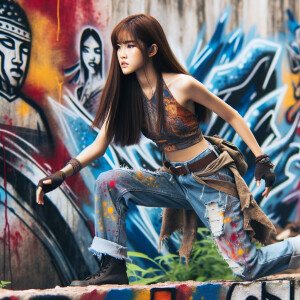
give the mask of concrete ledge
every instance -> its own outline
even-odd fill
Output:
[[[246,282],[227,281],[199,282],[192,281],[182,282],[168,282],[150,285],[111,285],[80,287],[55,287],[54,289],[38,290],[29,290],[19,291],[0,289],[0,300],[32,300],[45,299],[66,300],[70,299],[87,300],[177,300],[250,300],[272,299],[281,300],[300,300],[300,274],[290,274],[288,275],[282,275],[266,277],[259,280]]]

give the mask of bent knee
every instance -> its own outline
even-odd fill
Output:
[[[110,171],[101,172],[97,178],[96,182],[98,183],[98,182],[102,183],[108,181],[109,181],[115,177],[114,172],[116,170],[108,170]]]
[[[131,174],[128,170],[118,169],[113,169],[115,170],[111,170],[103,172],[99,175],[96,181],[96,187],[98,188],[103,187],[103,188],[107,187],[117,189],[123,189],[127,187],[130,183],[132,179],[132,175]]]

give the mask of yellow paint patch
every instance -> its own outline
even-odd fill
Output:
[[[114,210],[113,207],[108,207],[107,211],[108,211],[109,214],[112,214]]]
[[[149,300],[151,295],[150,294],[150,290],[145,290],[146,289],[142,290],[138,290],[134,291],[133,299],[136,300]]]
[[[139,171],[138,171],[135,173],[139,176],[138,177],[142,178],[143,176],[143,174]]]
[[[102,231],[103,230],[103,226],[100,226],[100,230]]]
[[[227,223],[231,221],[231,218],[227,218],[222,221],[225,223]]]
[[[21,117],[27,115],[30,113],[30,107],[27,103],[23,102],[19,103],[18,102],[17,108],[17,112],[20,118]]]
[[[100,213],[100,210],[96,210],[95,213]]]
[[[115,222],[116,219],[115,216],[112,216],[112,218]]]
[[[94,198],[96,202],[99,200],[98,196],[96,194]]]
[[[105,201],[103,201],[102,204],[103,207],[106,207],[107,206],[107,202]]]
[[[222,217],[224,217],[224,212],[219,212],[219,215]]]
[[[151,182],[153,179],[153,177],[148,178],[150,179]]]
[[[244,251],[241,249],[238,250],[238,255],[241,255],[239,256],[243,255]]]
[[[28,17],[30,21],[32,29],[32,43],[30,65],[26,83],[46,90],[49,95],[58,100],[60,91],[57,81],[62,82],[63,76],[61,70],[65,60],[64,49],[59,49],[59,48],[56,42],[57,30],[57,25],[52,19],[36,10],[28,11]]]

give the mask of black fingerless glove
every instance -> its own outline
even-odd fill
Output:
[[[255,171],[255,179],[258,180],[264,179],[266,183],[266,187],[272,187],[275,181],[275,174],[273,169],[274,165],[272,164],[270,160],[270,156],[269,156],[265,154],[255,158],[255,164],[256,162]]]
[[[66,177],[65,173],[61,171],[58,171],[51,175],[43,178],[40,180],[39,181],[37,186],[42,188],[43,193],[47,193],[55,189],[61,185],[65,179]],[[52,180],[52,183],[47,184],[43,183],[46,179],[47,180],[50,179]]]

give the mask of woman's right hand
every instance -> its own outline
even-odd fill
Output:
[[[44,199],[43,201],[44,194],[49,192],[55,189],[60,186],[63,182],[65,180],[66,176],[63,171],[59,171],[55,173],[41,179],[39,182],[37,186],[36,198],[36,202],[39,204],[44,205]]]

